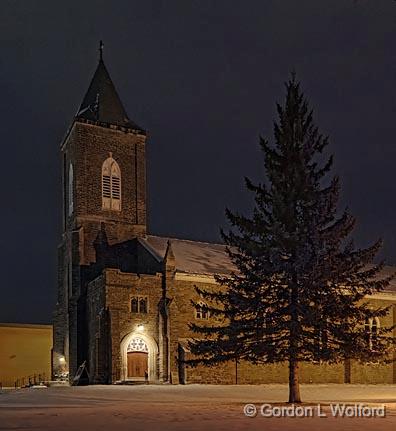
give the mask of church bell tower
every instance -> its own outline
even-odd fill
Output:
[[[146,132],[129,118],[111,79],[103,59],[103,45],[101,42],[98,64],[88,89],[61,146],[63,190],[63,230],[58,252],[58,296],[54,319],[53,375],[70,373],[71,377],[84,358],[81,347],[84,343],[84,332],[80,317],[84,312],[84,277],[82,268],[95,263],[97,258],[95,246],[97,239],[104,234],[109,244],[115,244],[146,234],[146,191],[145,152]]]

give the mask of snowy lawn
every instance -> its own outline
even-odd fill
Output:
[[[200,385],[174,386],[167,385],[60,387],[54,387],[46,389],[26,389],[0,393],[0,430],[12,430],[19,429],[28,430],[57,431],[70,430],[99,431],[148,430],[152,431],[183,430],[308,430],[391,430],[396,429],[396,385],[302,385],[301,389],[303,400],[314,409],[314,417],[296,418],[261,417],[260,408],[263,403],[274,403],[274,408],[284,406],[288,391],[287,385],[278,385],[240,386],[222,386]],[[386,405],[386,416],[373,418],[362,417],[348,418],[334,418],[331,413],[331,404],[336,402],[352,404],[359,403],[373,407]],[[258,416],[251,418],[246,417],[242,409],[246,403],[253,403],[258,408]],[[327,418],[320,418],[316,413],[316,403],[322,403],[322,414],[326,414]]]

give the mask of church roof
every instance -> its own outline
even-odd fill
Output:
[[[396,266],[385,265],[379,274],[379,278],[384,278],[389,277],[395,274],[396,272]],[[396,278],[393,278],[390,282],[389,287],[385,288],[384,292],[389,292],[396,293]]]
[[[186,273],[202,275],[228,274],[235,268],[230,260],[226,250],[226,246],[222,244],[210,243],[149,235],[143,238],[139,238],[140,243],[160,262],[164,259],[168,242],[171,244],[175,260],[175,265],[176,271]],[[382,278],[389,277],[396,272],[396,266],[385,266],[377,277]],[[384,291],[384,293],[389,292],[396,293],[396,279],[395,277]]]
[[[129,118],[126,112],[109,74],[102,57],[102,49],[99,62],[86,94],[75,117],[77,120],[80,119],[109,124],[123,127],[144,132],[144,130],[132,121]]]
[[[174,256],[176,271],[185,273],[209,275],[230,273],[233,267],[225,250],[225,245],[172,238],[149,235],[138,240],[160,261],[164,258],[167,248],[168,240],[171,245]]]

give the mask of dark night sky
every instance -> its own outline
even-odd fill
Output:
[[[250,199],[243,187],[244,174],[256,179],[263,175],[257,135],[272,137],[272,122],[275,116],[275,102],[284,99],[283,83],[294,68],[315,111],[315,121],[331,139],[330,151],[335,153],[335,171],[342,179],[342,201],[359,220],[354,236],[358,245],[367,245],[381,235],[385,240],[384,255],[390,264],[396,263],[396,174],[396,120],[396,3],[390,0],[323,0],[191,1],[71,1],[63,2],[2,0],[1,5],[0,47],[1,141],[2,167],[0,174],[2,187],[1,222],[1,280],[0,321],[49,322],[56,292],[56,249],[60,234],[61,200],[59,149],[61,140],[86,90],[97,63],[98,39],[104,39],[105,61],[131,119],[149,131],[148,156],[149,229],[151,233],[212,241],[218,240],[218,227],[224,224],[224,207],[249,211]]]

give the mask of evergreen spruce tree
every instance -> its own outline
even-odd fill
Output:
[[[347,211],[337,216],[337,203],[340,189],[338,177],[327,178],[332,165],[332,157],[324,158],[323,151],[328,144],[328,138],[321,135],[313,122],[313,115],[294,75],[286,84],[286,98],[284,106],[276,105],[279,119],[274,125],[274,145],[261,138],[260,145],[263,152],[266,180],[257,186],[246,178],[247,189],[254,193],[255,206],[252,215],[248,217],[225,210],[231,229],[221,233],[234,269],[230,276],[216,276],[219,286],[214,290],[196,289],[207,305],[211,318],[206,324],[190,324],[191,328],[198,336],[188,344],[194,357],[187,362],[193,366],[199,363],[210,365],[230,360],[250,362],[254,364],[286,362],[289,367],[289,402],[301,402],[299,387],[299,364],[305,361],[335,363],[351,359],[363,361],[387,361],[393,341],[390,327],[369,327],[364,323],[387,314],[388,308],[374,308],[367,303],[366,296],[384,290],[394,276],[381,277],[382,264],[371,263],[381,246],[380,240],[366,249],[356,249],[348,238],[355,225],[355,220]]]

